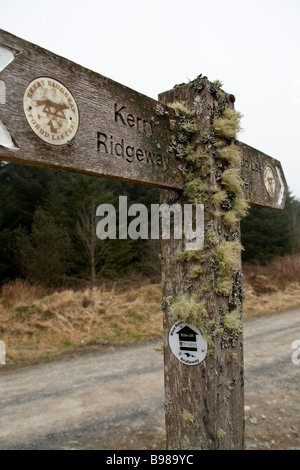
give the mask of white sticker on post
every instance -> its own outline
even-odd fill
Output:
[[[196,365],[200,363],[205,359],[207,352],[207,341],[203,334],[195,327],[182,321],[177,321],[172,327],[169,334],[169,344],[172,351],[178,360],[187,365]]]

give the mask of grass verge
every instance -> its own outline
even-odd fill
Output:
[[[92,287],[77,291],[71,289],[50,293],[38,286],[33,286],[24,281],[19,281],[3,286],[0,292],[0,340],[5,341],[7,354],[6,358],[7,364],[16,364],[47,360],[73,352],[89,350],[107,344],[124,344],[161,338],[163,333],[162,312],[160,308],[161,298],[161,285],[144,279],[129,283],[124,289],[124,281],[110,286]],[[300,257],[287,257],[285,261],[281,259],[274,264],[266,267],[244,266],[244,289],[245,293],[244,312],[244,319],[294,308],[300,307]]]

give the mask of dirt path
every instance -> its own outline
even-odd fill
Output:
[[[162,353],[155,351],[156,342],[127,347],[110,347],[98,352],[10,371],[2,365],[0,375],[0,449],[165,449],[163,370]],[[271,449],[300,449],[300,401],[299,388],[300,366],[292,363],[292,343],[300,338],[300,309],[282,314],[249,320],[244,324],[245,350],[245,386],[246,448]]]

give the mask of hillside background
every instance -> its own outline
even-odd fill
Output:
[[[20,277],[47,286],[75,285],[87,281],[95,282],[97,278],[119,278],[133,274],[150,276],[160,274],[159,242],[148,240],[99,240],[96,236],[96,219],[95,214],[97,206],[103,203],[109,203],[118,208],[119,195],[128,195],[128,206],[134,203],[143,203],[150,209],[151,204],[159,203],[159,190],[155,188],[96,178],[82,175],[11,164],[2,164],[0,170],[0,286]],[[243,263],[266,264],[278,257],[300,253],[300,202],[288,194],[286,205],[284,211],[277,211],[252,207],[248,215],[242,222]]]
[[[118,209],[119,195],[128,196],[128,206],[134,203],[143,203],[150,209],[151,204],[159,203],[159,189],[69,173],[2,163],[0,170],[0,338],[6,344],[8,364],[49,358],[66,352],[97,347],[102,344],[141,341],[162,337],[160,244],[158,240],[99,240],[96,236],[96,209],[99,204],[108,203]],[[300,202],[288,194],[285,210],[279,211],[252,207],[242,223],[243,266],[245,299],[244,318],[300,306]]]

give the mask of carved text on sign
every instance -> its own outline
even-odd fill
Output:
[[[153,117],[150,119],[146,119],[140,116],[137,116],[127,111],[127,106],[114,103],[114,108],[111,113],[113,125],[115,124],[116,133],[114,135],[106,131],[101,131],[97,132],[97,150],[101,156],[107,157],[120,158],[129,163],[135,162],[139,164],[144,164],[154,166],[165,171],[169,169],[170,156],[162,151],[160,143],[155,141],[153,136],[156,126],[160,123]],[[133,145],[131,141],[132,132],[144,134],[145,138],[145,146],[139,145]],[[126,135],[128,139],[115,136],[121,131],[121,135],[124,135],[124,127],[128,128]],[[148,138],[152,139],[151,149],[146,143]],[[135,143],[137,139],[132,139]],[[138,141],[143,142],[143,139]]]
[[[114,105],[114,118],[115,122],[121,123],[125,126],[132,128],[134,128],[138,131],[143,132],[149,135],[153,135],[155,127],[160,123],[156,122],[154,116],[149,120],[139,116],[135,116],[135,115],[126,111],[126,105],[119,106],[116,102]]]
[[[262,206],[262,207],[283,208],[286,194],[286,184],[283,172],[279,161],[264,154],[263,153],[244,144],[240,143],[242,151],[241,175],[244,185],[244,193],[248,201],[252,204]]]
[[[157,166],[163,168],[161,169],[167,170],[169,165],[170,158],[166,155],[157,154],[153,152],[143,149],[135,147],[127,143],[122,138],[120,141],[116,140],[114,136],[101,132],[97,132],[97,148],[98,152],[106,155],[110,155],[114,157],[121,157],[130,164],[135,160],[139,162]]]
[[[168,189],[183,190],[185,169],[175,150],[180,120],[168,103],[184,100],[176,86],[174,100],[169,98],[169,92],[158,102],[116,82],[1,30],[0,35],[0,160],[82,173]],[[241,171],[245,195],[250,204],[277,209],[283,209],[287,191],[287,186],[280,162],[237,140],[244,162]],[[264,173],[267,167],[271,168],[275,180],[268,176],[265,184]],[[198,94],[195,98],[198,107],[202,99]]]

